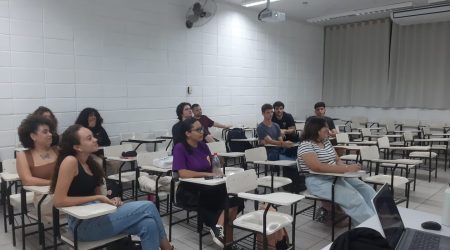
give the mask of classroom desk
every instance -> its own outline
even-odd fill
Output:
[[[7,226],[8,224],[7,219],[12,220],[11,214],[13,214],[10,207],[7,207],[10,203],[9,199],[11,194],[12,187],[16,182],[20,180],[20,179],[17,173],[12,173],[2,172],[3,173],[0,173],[1,184],[0,182],[1,188],[1,200],[3,211],[4,224],[4,228],[5,234],[7,231]],[[16,187],[16,192],[17,190],[17,185]],[[9,210],[7,213],[7,209]]]
[[[124,200],[123,195],[123,190],[122,181],[126,181],[131,177],[133,176],[130,175],[125,175],[125,173],[130,173],[134,171],[135,179],[134,178],[135,184],[132,188],[132,196],[136,201],[138,198],[138,189],[137,187],[139,175],[139,169],[136,167],[137,157],[125,157],[127,158],[119,157],[105,157],[104,160],[107,161],[116,161],[121,163],[120,167],[119,168],[119,172],[116,174],[111,175],[107,176],[108,179],[112,179],[118,181],[121,186],[121,199]],[[122,171],[122,167],[128,162],[130,162],[131,166],[129,171]],[[104,168],[105,173],[107,173],[106,167],[107,165],[105,161]]]
[[[238,142],[248,142],[254,147],[256,147],[258,142],[258,138],[252,137],[253,138],[239,139],[232,139],[229,141]]]
[[[45,241],[45,234],[44,230],[45,228],[42,222],[42,212],[41,207],[42,203],[48,195],[50,190],[50,186],[24,186],[21,190],[21,225],[25,225],[25,214],[27,213],[26,192],[27,191],[33,192],[36,195],[42,195],[42,196],[38,203],[37,210],[37,216],[39,240],[41,242],[41,246],[43,250],[47,249],[46,248]],[[26,238],[25,230],[25,226],[21,226],[22,236],[22,246],[25,246],[25,236]]]
[[[256,169],[258,165],[262,165],[269,166],[270,170],[270,180],[268,180],[268,176],[258,178],[258,185],[267,187],[268,186],[269,186],[267,182],[271,181],[270,182],[270,185],[271,192],[274,192],[274,189],[278,188],[291,183],[286,183],[282,181],[275,182],[274,172],[273,168],[276,167],[281,167],[279,168],[288,167],[296,167],[297,165],[297,161],[295,160],[281,160],[273,161],[268,160],[264,161],[253,161]],[[289,178],[285,177],[278,177],[281,178],[286,178],[290,180]]]
[[[218,185],[223,184],[226,182],[226,177],[222,177],[220,178],[208,179],[208,180],[204,178],[180,178],[179,180],[182,182],[186,182],[191,183],[208,186],[214,186]]]
[[[173,136],[159,136],[157,137],[156,138],[156,139],[160,139],[169,140],[169,142],[166,147],[166,151],[167,151],[173,141]]]
[[[222,165],[223,171],[225,174],[225,169],[227,166],[228,159],[234,159],[234,165],[236,165],[236,163],[235,159],[238,159],[238,163],[239,162],[241,167],[244,168],[245,162],[245,153],[243,152],[218,152],[217,155],[224,158],[224,162]]]
[[[165,141],[165,139],[159,138],[157,139],[129,139],[123,140],[119,143],[121,144],[124,142],[132,143],[136,143],[138,144],[134,149],[135,152],[142,144],[154,144],[154,151],[156,151],[156,147],[158,143],[161,143]]]
[[[450,227],[442,225],[442,229],[440,231],[426,230],[421,228],[421,224],[426,221],[432,221],[441,222],[441,216],[429,213],[411,209],[404,208],[402,207],[398,207],[401,216],[405,227],[423,231],[437,234],[446,236],[450,236]],[[356,227],[366,227],[371,228],[379,232],[384,236],[384,232],[383,231],[377,215],[374,215]],[[321,249],[323,250],[329,250],[332,244],[331,242],[330,244]]]
[[[434,138],[420,139],[416,139],[412,141],[414,142],[418,142],[422,144],[423,143],[431,145],[431,149],[434,150],[444,150],[445,152],[444,159],[445,157],[444,170],[446,171],[448,159],[448,153],[450,138],[446,137],[444,138]],[[434,145],[439,147],[439,143],[444,143],[441,148],[433,147],[434,142],[435,143],[438,143],[438,145]]]

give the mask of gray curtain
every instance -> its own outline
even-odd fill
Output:
[[[409,107],[439,109],[450,109],[450,103],[450,22],[421,24],[405,26],[393,25],[391,57],[389,83],[391,90],[391,94],[390,98],[392,107]]]
[[[388,106],[389,96],[388,76],[389,62],[390,24],[389,19],[381,19],[355,23],[332,26],[325,27],[324,79],[323,80],[323,99],[329,106],[374,106],[383,107]]]

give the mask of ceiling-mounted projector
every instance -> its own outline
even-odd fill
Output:
[[[284,12],[276,11],[272,10],[265,8],[267,9],[265,9],[259,13],[258,18],[260,21],[267,22],[281,22],[286,20],[286,16]]]
[[[267,0],[266,8],[263,9],[258,15],[258,20],[259,20],[263,22],[270,22],[272,23],[277,22],[281,22],[286,20],[286,14],[283,12],[272,10],[270,8],[270,0]]]

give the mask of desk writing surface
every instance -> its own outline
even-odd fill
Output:
[[[50,190],[49,191],[50,187],[51,186],[23,186],[24,189],[35,193],[38,194],[48,194]]]
[[[315,172],[311,170],[310,169],[310,174],[321,175],[333,176],[340,177],[362,177],[366,175],[367,173],[363,170],[358,171],[356,172],[338,173],[329,173],[319,172]]]
[[[226,182],[226,177],[210,179],[207,180],[203,177],[199,177],[201,178],[180,178],[180,181],[185,182],[193,183],[203,185],[210,186],[214,186],[218,185],[223,184]]]

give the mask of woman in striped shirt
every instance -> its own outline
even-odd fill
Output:
[[[329,131],[326,121],[323,118],[315,117],[309,120],[305,125],[302,135],[302,142],[298,149],[298,165],[301,172],[305,173],[306,177],[306,185],[309,192],[319,197],[331,200],[332,183],[335,177],[333,176],[310,174],[310,171],[329,173],[338,173],[355,172],[360,170],[360,164],[355,164],[347,165],[340,160],[333,147],[328,139]],[[338,177],[335,187],[335,200],[350,217],[355,225],[359,224],[375,214],[371,201],[376,192],[368,185],[357,178],[349,177]]]

